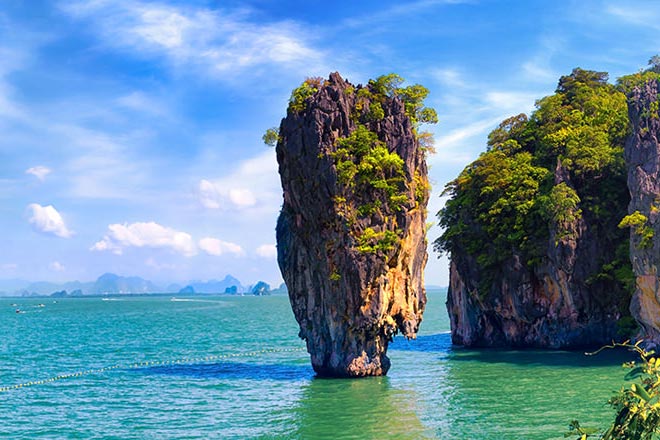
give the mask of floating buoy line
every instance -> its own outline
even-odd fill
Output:
[[[264,354],[290,352],[297,352],[304,351],[306,348],[290,348],[288,349],[266,349],[248,352],[220,355],[210,355],[202,357],[191,357],[169,360],[144,361],[125,365],[121,364],[100,368],[92,369],[59,375],[45,379],[21,383],[9,386],[0,387],[0,393],[54,382],[78,377],[109,372],[115,370],[124,370],[137,369],[146,367],[163,366],[194,364],[233,358],[259,356]]]

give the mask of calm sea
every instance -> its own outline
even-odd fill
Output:
[[[560,439],[571,418],[578,418],[586,425],[603,425],[612,417],[605,401],[622,383],[621,354],[610,353],[588,358],[579,353],[546,351],[466,350],[450,346],[443,292],[433,290],[417,341],[395,340],[388,351],[393,365],[387,377],[352,380],[316,379],[313,374],[286,297],[206,297],[202,298],[134,297],[105,301],[98,298],[72,299],[0,299],[0,388],[22,384],[26,386],[0,393],[0,438],[51,439],[247,439],[251,438],[316,439]],[[15,314],[16,307],[26,312]]]

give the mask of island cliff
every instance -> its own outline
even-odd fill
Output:
[[[655,345],[660,344],[660,280],[659,276],[660,258],[660,120],[658,109],[660,80],[652,79],[635,86],[629,94],[629,114],[633,131],[625,145],[625,158],[628,171],[628,185],[631,196],[628,214],[621,223],[630,227],[630,251],[633,268],[636,278],[636,288],[630,306],[632,314],[643,329],[643,334]]]
[[[293,311],[300,328],[299,336],[305,340],[314,370],[321,376],[355,377],[386,374],[391,363],[386,355],[388,344],[398,331],[408,338],[416,337],[426,300],[423,284],[423,270],[427,259],[425,234],[426,208],[429,192],[424,148],[419,141],[425,137],[416,131],[419,123],[435,121],[435,112],[423,106],[422,102],[428,91],[421,86],[399,87],[402,80],[394,74],[371,80],[367,86],[353,86],[335,72],[327,79],[308,79],[292,93],[286,118],[282,120],[278,133],[272,135],[276,148],[284,200],[277,226],[278,263],[287,286]]]
[[[451,196],[438,216],[445,232],[435,243],[437,250],[450,253],[450,282],[447,302],[453,343],[469,346],[504,346],[566,348],[603,345],[630,329],[629,304],[632,279],[626,231],[617,227],[629,202],[622,148],[629,128],[625,95],[607,82],[606,73],[575,69],[571,74],[561,78],[555,94],[538,101],[536,110],[530,117],[519,115],[506,120],[489,135],[489,149],[447,186],[446,193]]]

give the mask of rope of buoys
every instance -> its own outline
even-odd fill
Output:
[[[21,383],[9,386],[0,387],[0,393],[38,385],[42,385],[61,380],[102,373],[120,369],[126,370],[146,367],[176,365],[201,363],[206,362],[239,357],[248,357],[257,356],[270,353],[295,352],[304,351],[306,348],[289,348],[287,349],[265,349],[249,352],[218,355],[209,355],[201,357],[164,360],[143,361],[126,365],[119,364],[107,367],[92,369],[59,375],[45,379]]]

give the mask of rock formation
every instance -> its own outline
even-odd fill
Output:
[[[658,80],[651,80],[634,88],[629,96],[629,115],[633,131],[625,144],[625,158],[628,171],[628,186],[631,197],[626,225],[631,227],[630,253],[636,280],[636,289],[630,305],[631,313],[642,327],[646,336],[656,344],[660,343],[660,223],[659,219],[660,207],[660,119],[658,109],[659,91],[660,85]]]
[[[281,121],[276,149],[284,199],[277,226],[278,261],[300,329],[299,336],[305,340],[314,370],[321,376],[355,377],[386,374],[391,364],[386,355],[388,343],[398,331],[411,339],[418,330],[426,300],[423,284],[423,269],[427,260],[425,230],[428,189],[425,154],[416,134],[414,121],[404,98],[373,81],[366,87],[352,85],[333,72],[328,80],[316,79],[308,80],[293,93],[286,118]]]
[[[600,257],[604,253],[611,253],[612,243],[604,242],[592,233],[589,224],[582,219],[570,224],[576,233],[570,238],[557,238],[556,230],[552,231],[542,263],[532,269],[520,255],[514,255],[501,268],[496,281],[489,285],[485,294],[478,281],[483,277],[475,260],[469,255],[459,252],[452,252],[450,268],[450,285],[448,289],[447,307],[450,318],[453,344],[478,347],[499,346],[552,348],[572,348],[602,345],[617,337],[617,321],[621,316],[619,303],[606,301],[608,289],[617,289],[612,283],[592,283],[591,279],[598,273]]]
[[[556,94],[539,101],[538,110],[528,119],[524,114],[506,120],[489,137],[489,149],[447,187],[451,197],[439,215],[446,232],[436,242],[436,249],[450,253],[450,282],[447,302],[453,343],[468,346],[496,346],[570,348],[601,345],[618,339],[622,324],[630,321],[627,312],[632,277],[627,252],[627,231],[616,228],[628,205],[622,153],[627,124],[625,96],[608,83],[606,74],[575,69],[572,74],[561,78]]]

